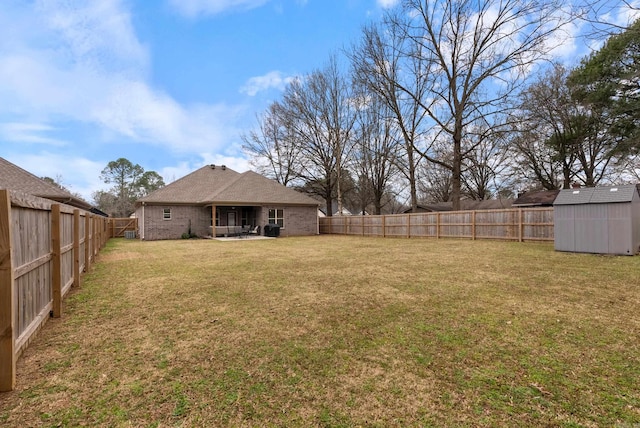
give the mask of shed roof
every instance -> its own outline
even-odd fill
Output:
[[[0,188],[26,193],[35,196],[52,200],[86,210],[91,210],[92,206],[87,202],[23,169],[1,157],[0,158]]]
[[[199,205],[214,204],[274,204],[307,205],[317,206],[319,202],[293,189],[284,186],[273,180],[251,171],[239,173],[227,167],[207,165],[168,185],[138,200],[139,203],[170,204],[195,204]]]
[[[635,196],[640,194],[640,185],[633,184],[631,185],[607,186],[590,188],[568,189],[561,190],[553,205],[576,205],[585,204],[608,203],[615,203],[632,202]]]

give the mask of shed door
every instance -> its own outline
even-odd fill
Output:
[[[575,216],[576,248],[576,252],[582,252],[602,254],[606,254],[609,252],[608,243],[608,237],[607,214],[608,216],[607,204],[575,205],[576,218]]]
[[[634,255],[632,239],[632,234],[630,229],[631,221],[631,204],[625,203],[618,203],[614,204],[608,204],[608,246],[610,254]]]

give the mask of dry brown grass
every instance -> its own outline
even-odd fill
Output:
[[[609,257],[554,252],[551,245],[447,240],[412,240],[324,236],[235,243],[199,241],[142,242],[112,239],[80,289],[69,295],[62,320],[51,320],[18,362],[18,390],[0,396],[0,424],[7,426],[557,426],[631,426],[640,422],[640,257]]]

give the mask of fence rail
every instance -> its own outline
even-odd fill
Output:
[[[80,286],[81,272],[87,271],[100,250],[111,236],[114,228],[109,228],[110,220],[69,206],[17,192],[0,189],[0,391],[9,391],[15,389],[16,375],[16,361],[37,332],[50,317],[60,317],[62,313],[62,300],[72,287]]]
[[[132,232],[137,233],[138,229],[138,218],[108,218],[108,227],[110,231],[110,237],[116,238],[121,237],[125,237],[126,232]]]
[[[553,208],[522,208],[493,210],[419,213],[370,216],[337,216],[319,218],[319,234],[335,234],[384,237],[423,238],[448,238],[491,239],[523,241],[553,241]]]

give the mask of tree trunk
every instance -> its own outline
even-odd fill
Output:
[[[456,126],[453,136],[453,153],[452,176],[452,191],[451,195],[453,211],[459,211],[461,207],[460,201],[461,195],[461,167],[462,163],[461,146],[461,127]]]
[[[563,174],[564,180],[563,185],[563,189],[570,189],[571,187],[571,169],[565,163],[563,166]]]
[[[418,202],[417,204],[416,175],[416,169],[414,159],[413,146],[407,151],[409,169],[410,193],[411,207],[411,211],[416,214]]]
[[[332,207],[333,198],[330,196],[325,196],[326,210],[327,211],[326,214],[327,217],[331,217],[333,216]]]

